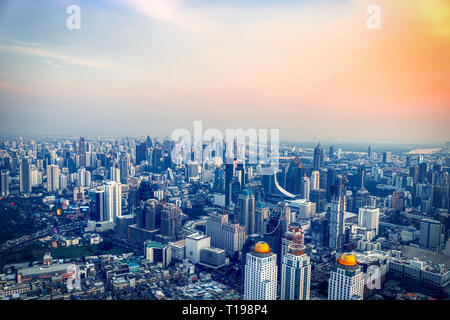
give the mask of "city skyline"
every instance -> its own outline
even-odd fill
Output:
[[[1,135],[169,135],[176,128],[191,128],[194,120],[203,120],[208,128],[280,128],[280,139],[327,142],[333,140],[354,142],[441,143],[450,140],[450,134],[447,123],[450,116],[449,64],[450,4],[440,0],[429,1],[426,5],[419,1],[336,1],[246,1],[245,5],[235,1],[129,1],[115,0],[92,3],[85,1],[50,1],[35,3],[20,1],[6,1],[1,4],[0,43],[0,65]],[[381,30],[371,30],[366,27],[367,7],[373,3],[381,7]],[[81,8],[81,30],[68,30],[66,8],[74,3]]]

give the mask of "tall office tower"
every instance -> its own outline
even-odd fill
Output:
[[[120,176],[120,181],[122,184],[126,184],[127,182],[128,174],[128,170],[129,154],[125,153],[122,153],[119,160]]]
[[[344,232],[345,228],[344,219],[346,206],[346,202],[345,189],[343,184],[341,184],[336,191],[338,191],[332,196],[330,215],[330,232],[329,247],[339,253],[343,252],[344,242]]]
[[[220,168],[216,168],[214,171],[214,175],[213,192],[224,193],[225,191],[225,175],[224,170],[223,170]]]
[[[247,173],[245,165],[245,163],[241,162],[237,162],[236,165],[235,175],[240,177],[240,183],[242,186],[246,184],[248,181]]]
[[[420,183],[424,183],[427,182],[428,168],[428,164],[427,162],[423,162],[419,164],[418,169],[418,178]]]
[[[300,227],[297,225],[291,225],[289,226],[288,226],[287,230],[283,235],[281,239],[281,252],[280,257],[281,255],[281,261],[283,261],[283,257],[285,256],[288,251],[289,247],[292,243],[292,241],[297,235],[298,239],[297,240],[302,244],[304,244],[304,236],[302,232]]]
[[[234,176],[231,183],[231,202],[236,205],[237,205],[240,194],[241,194],[242,188],[240,181],[240,179],[238,176]]]
[[[389,151],[385,151],[387,152],[383,152],[383,163],[388,164],[386,163],[391,163],[391,152]]]
[[[398,211],[404,210],[403,209],[403,194],[400,190],[396,190],[393,192],[392,199],[392,208]]]
[[[161,212],[161,235],[172,238],[175,241],[180,232],[182,227],[181,220],[182,216],[181,209],[176,206],[176,205],[171,203],[167,203],[164,207]]]
[[[106,217],[105,206],[105,190],[101,186],[90,192],[91,203],[90,201],[90,219],[94,221],[107,221],[109,220],[107,216]]]
[[[84,138],[80,138],[79,146],[78,150],[79,156],[79,167],[86,167],[86,147],[85,140]]]
[[[107,219],[104,219],[114,223],[116,218],[122,215],[122,200],[121,185],[122,184],[110,181],[104,185],[105,195],[105,204],[104,208]]]
[[[244,290],[244,300],[276,300],[277,296],[277,273],[278,271],[276,254],[272,253],[269,246],[266,242],[260,241],[254,247],[252,252],[247,253],[245,269]]]
[[[65,174],[60,174],[59,179],[59,186],[60,190],[66,190],[68,187],[68,176]]]
[[[161,218],[162,206],[156,199],[149,199],[145,201],[141,201],[140,205],[136,211],[136,219],[137,227],[148,230],[152,230],[156,229],[160,226],[161,222]]]
[[[142,164],[141,163],[142,161],[146,161],[147,159],[147,144],[144,142],[140,143],[139,142],[136,146],[136,165]]]
[[[114,166],[110,168],[110,181],[114,181],[118,183],[120,183],[120,169]]]
[[[257,202],[256,200],[255,209],[255,231],[254,233],[262,235],[266,232],[266,221],[269,217],[270,211],[271,210],[267,207],[265,202],[261,200],[260,196],[259,195]]]
[[[366,190],[364,185],[365,177],[365,173],[364,168],[360,167],[358,169],[358,180],[359,180],[358,184],[360,188],[358,190],[355,196],[355,212],[358,212],[359,208],[367,206],[368,204],[370,193]]]
[[[29,158],[25,158],[21,160],[19,173],[20,177],[20,193],[25,194],[27,194],[31,193],[32,188],[31,179],[31,159]]]
[[[227,222],[229,223],[224,224],[222,229],[223,231],[223,247],[220,249],[224,249],[229,256],[233,257],[240,252],[246,240],[246,236],[245,227],[241,226],[237,223],[233,223]]]
[[[86,187],[90,187],[91,185],[91,172],[88,170],[86,170],[85,175],[85,185]]]
[[[9,195],[9,171],[5,169],[2,169],[0,172],[0,195],[3,197],[5,197]]]
[[[442,251],[444,242],[444,226],[441,222],[429,219],[422,219],[420,223],[420,227],[419,244],[421,248],[427,249],[435,251],[439,253]]]
[[[326,190],[324,189],[314,189],[310,190],[310,201],[316,203],[316,212],[320,213],[325,211],[325,207],[327,203],[326,196]]]
[[[224,224],[228,223],[228,214],[222,214],[215,212],[209,216],[206,227],[206,233],[211,239],[211,246],[217,248],[223,248],[224,244],[223,243],[223,233],[222,229]]]
[[[313,169],[315,170],[319,170],[324,167],[324,155],[322,147],[321,148],[320,143],[318,143],[314,150],[313,163]]]
[[[407,155],[406,158],[405,163],[405,167],[408,168],[411,166],[412,162],[412,160],[411,162],[412,158],[411,155]]]
[[[47,168],[47,191],[50,192],[55,192],[59,190],[59,182],[60,170],[58,166],[56,165],[48,165]]]
[[[343,253],[331,269],[328,290],[328,300],[363,300],[364,290],[364,277],[363,272],[354,255]]]
[[[329,148],[329,160],[331,161],[334,157],[334,148],[335,147],[331,146]]]
[[[202,249],[206,248],[210,248],[210,242],[211,238],[209,236],[198,234],[200,233],[196,233],[194,234],[188,235],[186,238],[186,244],[185,248],[186,252],[186,257],[191,263],[196,264],[200,261],[200,254]]]
[[[366,228],[370,230],[375,230],[375,233],[378,234],[379,228],[379,222],[380,210],[379,208],[369,207],[361,207],[359,208],[358,219],[358,226],[364,228]]]
[[[315,170],[311,172],[311,189],[319,189],[320,187],[320,175],[319,171]]]
[[[83,166],[83,168],[79,168],[77,174],[77,186],[82,186],[82,187],[86,186],[86,170]]]
[[[240,225],[245,226],[247,234],[255,234],[255,198],[249,185],[248,189],[244,189],[238,199],[238,207],[239,221]]]
[[[156,173],[160,173],[162,170],[162,157],[163,157],[162,153],[162,149],[159,147],[155,149],[154,149],[152,153],[152,171]]]
[[[370,145],[367,151],[367,156],[369,159],[373,159],[373,150],[371,146]]]
[[[300,234],[293,237],[287,253],[283,257],[281,271],[281,289],[280,300],[310,300],[311,267],[310,258],[305,253],[305,248],[301,234]]]
[[[231,202],[231,186],[233,178],[234,178],[236,169],[237,161],[233,161],[230,163],[226,163],[225,166],[225,206],[227,207]]]
[[[298,157],[294,157],[296,158],[292,159],[287,170],[286,175],[286,184],[285,189],[289,192],[296,195],[301,194],[301,179],[305,174],[305,170],[302,166],[302,163]]]

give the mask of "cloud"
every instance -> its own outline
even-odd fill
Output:
[[[20,86],[19,86],[5,82],[0,80],[0,90],[7,90],[17,92],[22,92],[26,91],[26,89]]]
[[[17,54],[21,54],[40,57],[44,58],[57,60],[63,63],[87,67],[102,68],[110,68],[107,64],[89,59],[86,59],[63,54],[43,47],[36,44],[33,44],[21,42],[14,45],[0,44],[0,52],[8,52]]]

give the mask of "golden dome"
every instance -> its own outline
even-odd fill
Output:
[[[353,266],[357,264],[357,261],[354,255],[352,254],[344,254],[346,253],[342,254],[338,261],[339,264],[347,266]]]
[[[263,241],[258,241],[254,247],[253,251],[256,253],[270,253],[270,249],[269,245],[265,242]]]

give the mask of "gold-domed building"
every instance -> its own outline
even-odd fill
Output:
[[[256,243],[253,249],[253,252],[258,253],[264,254],[269,253],[270,253],[270,249],[269,245],[265,242],[264,241],[260,241]]]
[[[355,266],[357,265],[357,261],[354,255],[350,253],[343,253],[338,260],[338,263],[345,266]]]

